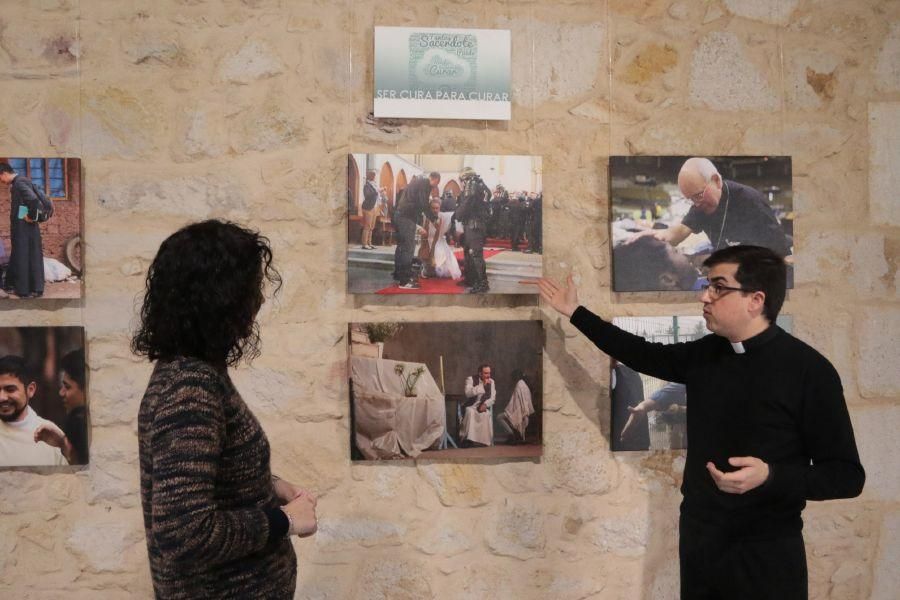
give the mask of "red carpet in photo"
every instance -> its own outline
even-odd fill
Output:
[[[376,294],[385,295],[408,294],[460,294],[466,292],[466,288],[462,286],[457,285],[457,280],[452,280],[444,278],[419,278],[420,289],[402,289],[395,285],[384,288],[376,292]],[[504,251],[505,249],[485,248],[484,253],[485,260]],[[461,268],[464,268],[463,253],[462,248],[455,248],[454,253]]]
[[[502,248],[488,248],[486,247],[483,252],[484,258],[486,260],[506,250]],[[454,253],[461,268],[464,269],[464,265],[463,252],[462,248],[455,248]]]
[[[395,285],[380,290],[376,293],[382,295],[413,294],[460,294],[466,292],[466,288],[456,284],[458,280],[454,280],[443,278],[433,278],[423,279],[419,279],[420,289],[402,289]]]

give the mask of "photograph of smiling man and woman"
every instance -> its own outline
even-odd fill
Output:
[[[610,156],[609,171],[611,216],[610,220],[613,263],[613,290],[621,292],[679,290],[698,290],[704,281],[699,272],[700,264],[714,251],[724,247],[749,244],[767,247],[783,257],[788,265],[788,288],[793,287],[793,202],[791,157],[777,156],[709,157],[665,156]]]
[[[80,327],[0,327],[0,467],[22,467],[84,465],[88,463],[90,433],[84,339],[84,329]]]

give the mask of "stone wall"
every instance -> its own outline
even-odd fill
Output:
[[[250,224],[270,235],[286,282],[280,297],[262,309],[263,356],[233,377],[270,436],[275,472],[320,492],[321,532],[313,539],[295,541],[301,567],[297,598],[448,598],[666,599],[677,597],[677,510],[683,457],[679,452],[613,456],[608,450],[608,361],[571,327],[528,299],[355,297],[345,295],[346,157],[348,152],[537,154],[544,157],[546,271],[559,278],[574,270],[584,303],[605,315],[698,314],[691,294],[614,294],[610,289],[606,161],[610,154],[776,154],[793,156],[798,280],[786,304],[797,334],[831,358],[842,376],[869,482],[860,499],[812,504],[805,513],[812,598],[896,598],[900,549],[900,373],[896,341],[900,335],[897,270],[900,253],[900,3],[885,0],[707,0],[402,0],[388,1],[186,0],[34,0],[0,12],[0,154],[83,157],[87,279],[84,299],[4,309],[0,325],[85,324],[90,347],[93,464],[74,474],[0,472],[0,596],[11,598],[115,599],[151,596],[138,493],[136,412],[151,367],[130,356],[127,344],[144,273],[162,239],[187,221],[216,215]],[[350,464],[348,460],[347,322],[386,319],[429,320],[532,319],[545,317],[544,458],[526,462]],[[407,25],[511,28],[513,35],[513,120],[505,123],[371,119],[373,25]]]

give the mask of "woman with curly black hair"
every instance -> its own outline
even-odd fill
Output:
[[[226,369],[244,358],[250,360],[259,355],[259,336],[256,316],[263,303],[267,282],[279,290],[281,282],[268,240],[256,232],[228,222],[210,220],[185,226],[163,242],[148,272],[139,328],[132,341],[133,352],[157,362],[140,407],[138,422],[142,501],[151,571],[156,597],[168,599],[209,598],[293,599],[296,582],[296,558],[289,535],[313,535],[317,527],[314,495],[270,474],[270,447],[262,428],[233,385]]]

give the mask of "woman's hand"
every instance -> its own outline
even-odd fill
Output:
[[[314,494],[296,485],[273,475],[272,480],[276,496],[282,505],[286,504],[298,497],[302,495],[306,495],[310,496],[315,504],[316,499]]]
[[[305,537],[313,535],[317,531],[318,525],[316,510],[316,501],[315,497],[307,492],[303,493],[280,508],[288,515],[290,522],[289,535],[297,535],[301,537]]]

